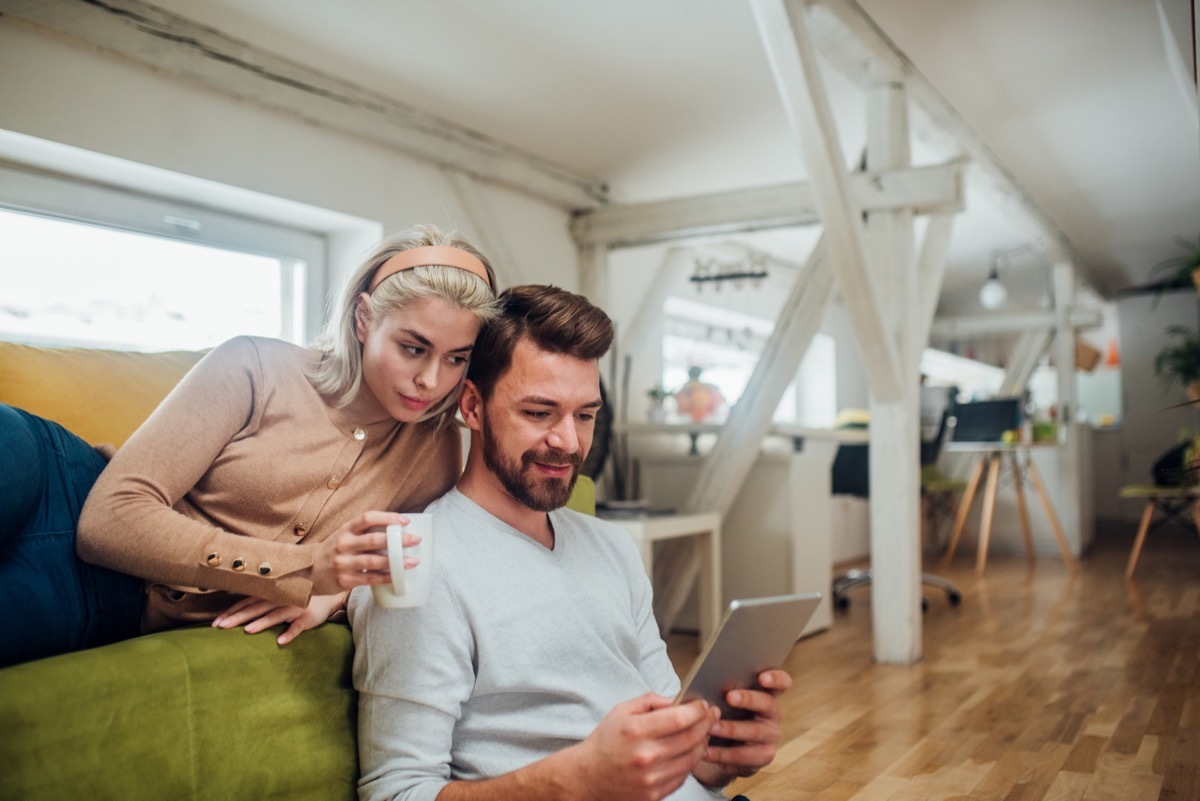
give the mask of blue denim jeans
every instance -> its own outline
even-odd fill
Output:
[[[138,635],[143,601],[142,580],[80,561],[75,552],[76,528],[83,502],[106,463],[102,456],[84,441],[57,424],[0,403],[0,615],[0,666],[97,646]]]

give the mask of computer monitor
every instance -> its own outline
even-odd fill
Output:
[[[1022,420],[1022,403],[1020,398],[1012,397],[957,404],[954,411],[956,422],[953,432],[954,442],[1000,442],[1005,431],[1014,431],[1020,428]]]

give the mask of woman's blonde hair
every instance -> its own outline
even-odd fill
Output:
[[[495,273],[487,258],[466,240],[429,225],[422,225],[382,241],[356,270],[338,298],[334,299],[326,326],[311,347],[322,356],[306,373],[317,390],[340,408],[349,404],[356,396],[362,384],[362,346],[356,334],[356,310],[360,294],[368,294],[371,326],[392,312],[426,298],[441,298],[457,308],[472,312],[484,326],[498,315]],[[440,265],[419,266],[387,276],[372,292],[368,289],[374,275],[383,263],[398,253],[415,248],[439,246],[459,248],[477,257],[487,270],[488,283],[467,270]],[[441,416],[444,423],[454,416],[462,381],[459,386],[420,419],[424,420]]]

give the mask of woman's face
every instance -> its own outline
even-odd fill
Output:
[[[389,416],[400,422],[415,422],[440,403],[445,396],[457,387],[467,367],[467,361],[480,328],[480,322],[475,315],[440,298],[425,298],[393,311],[377,320],[369,320],[363,310],[368,302],[365,294],[360,297],[360,313],[356,315],[356,334],[362,345],[363,385],[353,405],[355,414],[368,416],[371,422]]]

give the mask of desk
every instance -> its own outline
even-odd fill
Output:
[[[1005,460],[1010,464],[1023,538],[1028,558],[1033,561],[1034,551],[1030,523],[1023,488],[1024,481],[1027,476],[1040,499],[1066,564],[1073,569],[1076,565],[1057,515],[1054,509],[1037,466],[1030,456],[1031,447],[1058,447],[1056,443],[1033,444],[1025,443],[951,443],[944,445],[945,452],[972,452],[976,455],[967,486],[957,512],[954,527],[944,563],[948,565],[953,557],[986,467],[987,481],[983,497],[982,517],[976,564],[976,574],[984,572],[994,516],[1000,471]]]
[[[775,423],[767,430],[767,436],[788,439],[792,442],[795,450],[801,451],[806,440],[829,441],[843,443],[865,443],[869,441],[869,431],[864,428],[815,428],[786,423]],[[699,456],[698,442],[700,435],[720,435],[724,428],[722,423],[654,423],[633,421],[616,423],[613,429],[618,433],[624,433],[636,436],[687,434],[691,441],[690,456]]]
[[[647,574],[653,582],[654,570],[654,542],[682,537],[696,537],[700,562],[699,589],[699,632],[701,645],[706,643],[720,621],[722,597],[721,572],[721,516],[715,513],[684,515],[651,515],[636,517],[615,516],[602,518],[625,529],[637,544]]]

